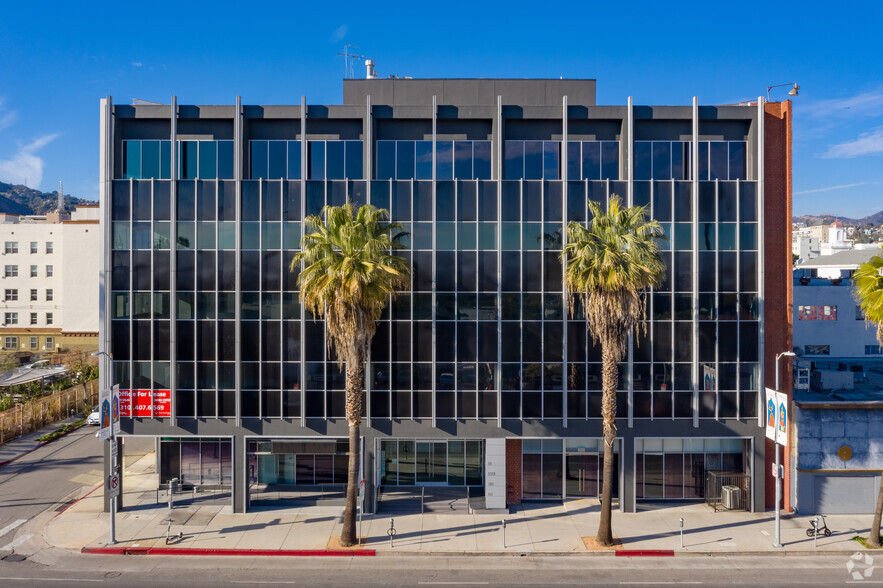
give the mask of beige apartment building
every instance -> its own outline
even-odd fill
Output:
[[[78,349],[89,352],[98,348],[98,318],[99,210],[97,206],[79,206],[71,213],[24,216],[0,213],[0,293],[3,307],[0,311],[0,341],[3,355],[15,353],[22,356],[41,357],[57,352]]]

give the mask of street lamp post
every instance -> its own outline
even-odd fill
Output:
[[[784,547],[781,543],[780,524],[780,504],[782,492],[780,469],[781,471],[779,445],[774,438],[775,453],[776,457],[775,468],[775,476],[776,480],[775,489],[775,540],[773,546],[779,548]],[[776,355],[775,360],[775,390],[780,393],[780,383],[779,376],[780,372],[779,365],[779,360],[784,357],[795,357],[794,353],[790,351],[785,351]],[[777,409],[777,413],[776,426],[778,426],[781,415]]]
[[[118,473],[117,454],[115,445],[114,426],[113,419],[111,410],[110,435],[107,441],[109,441],[111,466],[110,469],[111,475]],[[108,544],[112,545],[116,543],[115,514],[117,507],[117,499],[115,495],[111,497],[110,514],[110,536]],[[111,370],[113,358],[111,354],[105,351],[97,351],[92,353],[93,356],[104,356],[107,360],[107,367],[105,371],[104,385],[109,387],[112,380]]]

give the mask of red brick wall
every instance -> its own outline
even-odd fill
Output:
[[[765,157],[764,242],[765,270],[764,274],[765,344],[764,362],[765,372],[765,387],[774,388],[776,373],[775,356],[779,353],[793,350],[792,331],[792,284],[791,239],[792,198],[792,102],[788,100],[782,103],[765,103]],[[785,472],[783,488],[783,505],[786,510],[791,511],[791,481],[790,466],[791,443],[781,453]],[[766,507],[773,508],[775,504],[775,481],[767,464],[763,472],[755,472],[755,475],[763,475],[766,482],[765,489]],[[792,372],[787,358],[781,360],[780,387],[790,395],[792,390]],[[775,458],[774,447],[771,441],[766,440],[765,449],[768,464],[773,463]]]
[[[521,484],[522,476],[522,441],[519,439],[506,439],[506,488],[507,504],[521,504],[522,490]]]

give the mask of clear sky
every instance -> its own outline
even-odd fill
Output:
[[[341,103],[344,60],[336,54],[349,42],[377,63],[378,74],[420,77],[568,77],[597,79],[598,104],[624,104],[630,94],[637,104],[689,104],[695,94],[702,104],[734,103],[764,95],[768,85],[797,81],[802,89],[794,102],[794,214],[831,213],[859,217],[883,210],[883,9],[878,2],[628,2],[395,2],[174,2],[49,2],[7,2],[0,10],[0,180],[52,191],[63,179],[66,194],[97,200],[98,187],[99,99],[110,94],[116,103],[130,103],[134,97],[168,104],[172,93],[184,104],[232,104],[240,94],[244,103],[269,104],[299,103],[302,94],[311,105]],[[789,87],[773,89],[771,99],[785,100]],[[364,76],[364,65],[358,63],[355,76]]]

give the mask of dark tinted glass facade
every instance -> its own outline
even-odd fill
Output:
[[[660,243],[667,270],[662,285],[647,293],[647,328],[637,330],[620,367],[618,481],[627,510],[639,498],[658,498],[654,478],[637,480],[634,447],[641,441],[642,477],[658,465],[681,485],[670,497],[700,498],[673,464],[710,452],[714,442],[679,449],[658,464],[648,454],[656,439],[729,439],[728,451],[744,448],[741,471],[751,471],[761,387],[763,196],[757,180],[760,148],[749,131],[757,125],[756,107],[731,107],[721,119],[697,120],[698,135],[683,138],[694,117],[689,106],[677,111],[679,120],[633,119],[623,107],[576,108],[563,118],[560,104],[534,109],[536,120],[508,119],[505,108],[475,107],[458,118],[384,114],[395,107],[375,104],[354,117],[355,105],[322,108],[340,117],[301,117],[300,107],[281,107],[266,119],[249,112],[216,124],[234,130],[234,140],[143,140],[124,123],[134,107],[116,108],[117,146],[108,146],[106,191],[109,293],[105,308],[105,340],[113,356],[113,383],[151,400],[123,426],[128,433],[185,436],[187,432],[233,438],[233,484],[238,484],[236,441],[290,436],[343,438],[346,434],[344,374],[327,348],[324,322],[301,310],[293,257],[300,245],[304,218],[329,205],[373,203],[403,225],[399,254],[413,264],[411,287],[391,301],[379,320],[365,372],[364,442],[373,486],[442,483],[455,486],[482,485],[495,474],[489,464],[492,439],[523,439],[524,488],[517,500],[589,495],[598,483],[598,462],[577,453],[600,455],[601,354],[579,313],[568,312],[559,257],[566,223],[589,221],[589,201],[604,207],[615,193],[661,222],[668,238]],[[267,480],[298,480],[272,452],[254,450],[255,466]],[[302,478],[333,475],[340,452],[309,449],[300,459],[315,465]],[[589,483],[546,488],[529,476],[554,476],[572,467]]]

